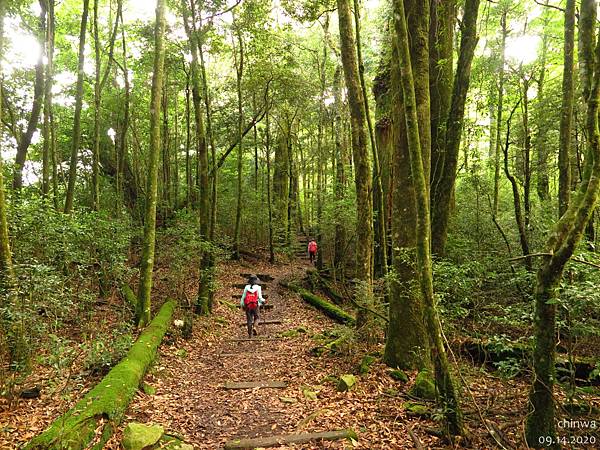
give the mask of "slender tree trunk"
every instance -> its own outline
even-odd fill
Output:
[[[83,9],[80,29],[79,42],[78,71],[76,87],[75,106],[73,128],[73,132],[71,138],[71,151],[68,184],[66,195],[64,211],[67,215],[71,213],[73,206],[74,195],[77,173],[77,165],[81,134],[81,115],[83,99],[83,93],[85,50],[85,44],[89,6],[89,0],[83,0]]]
[[[324,176],[324,167],[325,162],[323,146],[323,138],[324,132],[323,128],[324,116],[324,105],[326,85],[326,70],[328,58],[329,22],[329,17],[327,14],[324,27],[324,40],[322,54],[322,60],[317,59],[320,84],[320,96],[317,126],[317,162],[318,166],[317,179],[317,234],[316,238],[318,243],[322,246],[323,236],[323,197],[325,189]],[[317,252],[317,259],[316,264],[318,269],[322,271],[323,265],[323,251]]]
[[[14,284],[14,276],[10,245],[10,241],[8,229],[7,212],[5,197],[3,162],[1,156],[2,152],[0,150],[0,288],[4,289],[9,288]],[[0,2],[0,62],[3,61],[4,39],[4,28],[5,6],[5,2]],[[2,86],[3,76],[2,72],[3,64],[0,63],[0,124],[2,120],[2,109],[3,101],[2,96],[3,90]],[[4,142],[0,140],[0,146]]]
[[[373,160],[373,167],[372,184],[373,188],[374,236],[374,248],[372,256],[372,271],[375,277],[384,277],[388,274],[387,265],[387,232],[384,217],[383,205],[384,205],[379,154],[371,119],[368,98],[368,94],[364,77],[364,67],[362,55],[360,32],[360,9],[359,0],[354,0],[354,19],[358,68],[359,79],[363,97],[366,123],[368,128]]]
[[[191,148],[191,122],[190,87],[190,74],[187,73],[185,93],[186,97],[186,172],[186,190],[187,206],[188,210],[192,210],[192,193],[193,183],[191,163],[191,156],[190,152]]]
[[[275,256],[273,240],[273,209],[271,199],[271,174],[270,151],[270,132],[269,109],[266,111],[266,138],[265,147],[267,171],[267,197],[268,207],[269,247],[270,263],[275,264]],[[265,106],[269,108],[268,105]]]
[[[343,131],[342,128],[342,120],[343,106],[341,92],[341,87],[342,67],[338,65],[334,74],[333,87],[335,114],[334,122],[335,136],[335,169],[334,192],[335,199],[341,205],[345,197],[345,176],[343,155],[344,151],[342,140]],[[335,224],[334,263],[334,267],[343,273],[344,251],[346,244],[346,228],[341,217],[337,216]]]
[[[580,74],[584,91],[588,86],[586,99],[587,103],[586,128],[588,138],[583,179],[576,195],[570,201],[567,209],[556,224],[546,244],[546,252],[550,255],[545,257],[538,271],[535,292],[535,314],[534,318],[535,342],[533,357],[534,374],[529,399],[529,411],[525,431],[527,443],[532,447],[559,448],[563,447],[556,441],[554,387],[555,380],[556,322],[556,309],[559,286],[564,268],[582,237],[586,225],[589,221],[598,200],[598,193],[600,189],[600,137],[598,125],[598,117],[600,98],[600,45],[596,42],[595,30],[597,6],[595,0],[582,0],[580,12],[580,34],[588,41],[585,49],[580,49],[580,63],[584,69]],[[567,16],[573,6],[568,4],[566,11]],[[563,104],[563,108],[570,106]]]
[[[98,14],[98,6],[99,0],[93,0],[93,31],[95,58],[95,73],[94,96],[94,131],[93,140],[92,163],[92,209],[96,211],[99,209],[99,158],[100,136],[100,119],[101,97],[100,89],[101,75],[101,52],[99,35]]]
[[[28,150],[34,133],[37,129],[39,119],[44,100],[44,51],[41,51],[35,69],[34,91],[32,108],[26,128],[18,142],[14,168],[13,183],[13,189],[17,190],[21,189],[23,182],[23,170],[27,155]],[[38,22],[38,40],[40,48],[44,49],[44,45],[46,32],[46,17],[47,9],[46,0],[39,0],[41,10]]]
[[[201,102],[200,92],[201,88],[200,77],[198,31],[196,27],[197,14],[193,0],[188,6],[187,2],[183,5],[184,17],[184,23],[190,44],[192,56],[191,68],[192,80],[192,98],[195,114],[198,164],[197,162],[199,193],[200,239],[206,242],[209,238],[210,204],[210,194],[208,182],[208,154]],[[211,301],[212,257],[209,250],[201,252],[199,285],[195,312],[203,315],[210,314],[212,306]]]
[[[514,113],[520,102],[520,100],[512,110],[507,120],[506,139],[503,147],[504,159],[504,172],[511,185],[512,189],[514,206],[515,218],[519,235],[521,247],[523,255],[528,255],[530,254],[525,222],[523,218],[520,195],[517,180],[509,171],[509,151],[510,139],[511,123]],[[528,270],[532,270],[532,265],[531,258],[526,258],[525,262]]]
[[[162,102],[162,130],[161,134],[162,138],[162,143],[161,147],[162,151],[162,204],[164,210],[162,215],[165,219],[169,216],[172,206],[170,185],[171,187],[171,175],[170,170],[171,166],[170,147],[170,132],[168,114],[169,103],[168,100],[168,66],[167,69],[167,74],[165,77],[165,82],[163,87]]]
[[[433,253],[441,256],[445,254],[449,218],[452,208],[452,202],[456,177],[461,138],[464,125],[465,104],[470,82],[471,65],[478,39],[477,34],[477,20],[480,0],[466,0],[462,22],[461,39],[459,55],[456,72],[454,79],[449,109],[443,132],[436,132],[432,137],[432,173],[431,177],[432,249]],[[440,111],[435,115],[443,113],[443,105],[439,105]],[[434,121],[432,115],[432,133],[434,129]],[[444,143],[439,143],[440,138]]]
[[[165,0],[157,0],[155,30],[155,49],[152,83],[150,114],[150,148],[146,196],[147,195],[144,225],[144,235],[141,260],[140,279],[138,294],[137,323],[139,328],[145,327],[150,322],[151,314],[151,294],[155,247],[155,235],[158,181],[158,167],[160,151],[160,126],[161,102],[164,73],[164,60]]]
[[[349,0],[337,0],[341,54],[347,90],[351,122],[353,157],[355,168],[355,184],[357,203],[356,244],[357,279],[364,281],[364,291],[359,293],[367,301],[372,295],[372,275],[371,268],[373,237],[373,213],[371,183],[371,170],[367,145],[365,104],[360,84],[359,74]],[[357,327],[361,326],[367,321],[364,311],[360,309],[357,320]]]
[[[523,190],[524,216],[524,228],[526,240],[530,225],[531,211],[531,203],[530,199],[531,185],[531,131],[529,125],[529,100],[528,96],[529,86],[529,79],[523,79],[523,92],[522,96],[523,100],[523,112],[522,110],[523,120],[524,146],[523,145],[524,155],[524,167]]]
[[[114,27],[110,35],[109,48],[109,54],[104,74],[102,76],[101,57],[101,48],[99,34],[98,0],[94,0],[93,7],[93,30],[95,57],[95,73],[94,96],[94,130],[92,154],[92,209],[97,211],[100,206],[99,167],[100,141],[101,109],[102,91],[111,69],[115,42],[122,5],[122,0],[118,0],[117,12]]]
[[[505,57],[506,39],[508,34],[507,21],[507,10],[503,9],[501,19],[501,40],[498,83],[498,90],[496,120],[496,131],[494,157],[494,190],[492,216],[494,221],[498,213],[499,195],[500,165],[502,117],[503,110],[504,88],[505,72],[504,74]]]
[[[575,16],[575,0],[567,0],[565,12],[564,33],[564,57],[562,91],[562,104],[561,111],[560,132],[559,153],[558,157],[559,179],[558,199],[559,207],[559,217],[563,215],[567,209],[569,204],[571,188],[571,169],[570,165],[571,141],[574,95],[574,70]]]
[[[212,123],[212,114],[211,99],[209,90],[204,58],[203,48],[204,33],[202,29],[199,32],[199,51],[201,74],[204,100],[206,112],[206,130],[211,150],[212,170],[212,175],[210,176],[211,190],[210,218],[209,219],[209,240],[212,242],[214,238],[217,219],[217,188],[218,172],[216,168],[216,146],[214,141],[214,137]],[[211,252],[210,266],[214,267],[214,256]],[[200,27],[202,27],[201,17],[200,19]],[[212,289],[211,291],[211,299],[212,297]]]
[[[419,129],[419,121],[408,36],[403,0],[395,0],[394,5],[395,25],[397,37],[396,43],[400,59],[401,69],[401,81],[405,113],[404,118],[406,123],[407,139],[411,171],[415,190],[417,242],[416,252],[419,284],[425,306],[425,321],[429,330],[430,342],[436,377],[436,385],[442,399],[445,409],[448,428],[451,434],[464,434],[461,410],[459,405],[457,392],[450,375],[449,365],[442,337],[442,332],[433,290],[433,282],[431,258],[431,235],[429,201],[428,189],[429,179],[424,168],[425,164],[421,148],[422,138]]]
[[[125,89],[124,105],[123,120],[121,134],[121,138],[119,141],[120,147],[118,156],[119,160],[118,163],[119,173],[117,173],[117,196],[122,202],[123,198],[123,186],[125,182],[125,175],[126,171],[125,167],[125,163],[129,160],[128,155],[127,137],[129,128],[130,114],[130,103],[131,91],[128,68],[127,65],[127,56],[125,34],[125,30],[122,11],[121,2],[119,2],[118,14],[120,15],[121,27],[121,34],[123,58],[122,70],[123,74]],[[133,202],[130,202],[130,207],[133,207]]]
[[[234,234],[234,258],[239,260],[240,254],[241,225],[242,205],[242,198],[243,156],[243,134],[242,81],[244,65],[244,51],[243,42],[240,29],[237,32],[237,42],[239,49],[239,59],[236,55],[235,61],[236,71],[236,81],[238,101],[238,138],[237,173],[237,203]]]
[[[51,119],[52,115],[52,91],[54,71],[53,64],[54,51],[55,29],[54,0],[47,0],[47,10],[45,54],[47,59],[44,92],[43,140],[42,171],[42,194],[47,199],[50,188],[50,167],[52,155],[55,151],[53,137],[52,123]]]
[[[542,118],[539,119],[538,133],[535,146],[536,152],[536,168],[537,174],[536,185],[536,189],[538,197],[542,202],[546,202],[550,198],[549,187],[548,162],[549,153],[548,148],[547,130],[550,128],[550,123]],[[548,48],[548,42],[550,38],[548,29],[550,21],[549,8],[545,8],[543,13],[543,32],[540,55],[540,71],[538,77],[537,94],[536,99],[540,108],[544,108],[546,97],[545,85],[546,73],[546,67]],[[549,0],[546,0],[545,4],[549,4]]]

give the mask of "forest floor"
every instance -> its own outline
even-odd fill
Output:
[[[218,289],[213,316],[195,319],[192,337],[186,341],[174,332],[165,339],[154,364],[144,381],[156,390],[152,395],[139,391],[129,408],[118,433],[106,444],[105,449],[119,449],[124,426],[129,422],[157,423],[199,449],[219,449],[230,439],[333,430],[352,428],[358,435],[358,441],[336,441],[288,446],[283,448],[321,449],[486,448],[523,448],[523,429],[528,389],[528,378],[504,379],[467,361],[451,359],[460,370],[459,380],[463,386],[463,410],[471,439],[452,444],[437,435],[440,426],[434,404],[425,402],[428,410],[424,415],[417,415],[405,409],[405,402],[415,400],[408,393],[416,374],[411,372],[407,383],[392,379],[386,366],[378,358],[366,374],[359,375],[358,368],[364,353],[383,351],[381,343],[369,347],[358,342],[344,354],[313,355],[310,350],[319,345],[318,336],[341,327],[277,283],[283,279],[302,278],[308,265],[307,261],[295,260],[289,263],[269,264],[265,262],[225,261],[219,264]],[[93,379],[83,383],[75,367],[65,380],[54,380],[56,395],[42,395],[39,399],[23,400],[10,409],[0,407],[0,448],[16,449],[40,431],[75,402],[91,387]],[[234,341],[247,338],[244,314],[237,306],[240,289],[234,285],[246,282],[241,273],[269,274],[275,279],[262,285],[273,309],[262,313],[261,320],[280,320],[282,324],[258,325],[259,336],[251,341]],[[284,381],[288,386],[282,389],[264,388],[233,390],[224,389],[225,383],[240,381]],[[335,379],[345,374],[355,374],[358,380],[355,388],[347,392],[337,392]],[[189,281],[186,296],[193,299],[195,283]],[[53,373],[37,373],[38,380],[49,379]],[[180,318],[184,312],[180,308],[176,314]]]

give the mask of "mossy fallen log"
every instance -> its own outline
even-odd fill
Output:
[[[89,392],[71,409],[52,423],[48,429],[30,441],[24,449],[60,450],[64,449],[77,450],[87,448],[100,450],[111,436],[121,421],[128,406],[137,391],[146,371],[154,359],[155,355],[170,322],[174,308],[174,301],[168,301],[162,307],[154,319],[133,345],[124,359],[117,365]]]
[[[329,317],[340,323],[348,325],[354,325],[355,321],[354,317],[339,307],[308,291],[296,285],[296,284],[280,281],[280,285],[297,293],[303,298],[303,300],[325,313]]]
[[[460,343],[460,351],[465,354],[470,356],[475,361],[496,368],[504,361],[512,360],[519,364],[524,368],[529,364],[532,357],[532,352],[531,348],[524,344],[516,343],[501,346],[481,339],[469,338]],[[600,377],[591,375],[598,366],[597,362],[592,358],[575,357],[571,363],[564,354],[557,354],[556,359],[556,364],[557,378],[562,381],[567,381],[570,377],[572,371],[577,385],[600,385]],[[520,369],[518,373],[523,372]]]
[[[334,287],[333,284],[320,275],[318,271],[311,269],[307,269],[307,276],[311,284],[314,288],[318,288],[322,290],[333,302],[339,305],[346,303],[344,296],[339,293]]]

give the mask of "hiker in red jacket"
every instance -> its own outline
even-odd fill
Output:
[[[259,309],[266,301],[262,296],[262,292],[258,276],[251,274],[246,285],[240,301],[240,305],[244,310],[246,314],[248,331],[248,336],[257,335],[257,331],[255,327],[259,319]]]
[[[316,254],[318,249],[318,245],[314,239],[311,239],[308,244],[308,251],[310,262],[314,264],[316,260]]]

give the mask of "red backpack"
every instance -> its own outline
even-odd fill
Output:
[[[308,246],[309,252],[316,253],[317,249],[317,243],[315,241],[311,241]]]
[[[244,304],[245,308],[249,310],[253,310],[257,308],[258,306],[258,290],[254,292],[247,291],[244,300]]]

